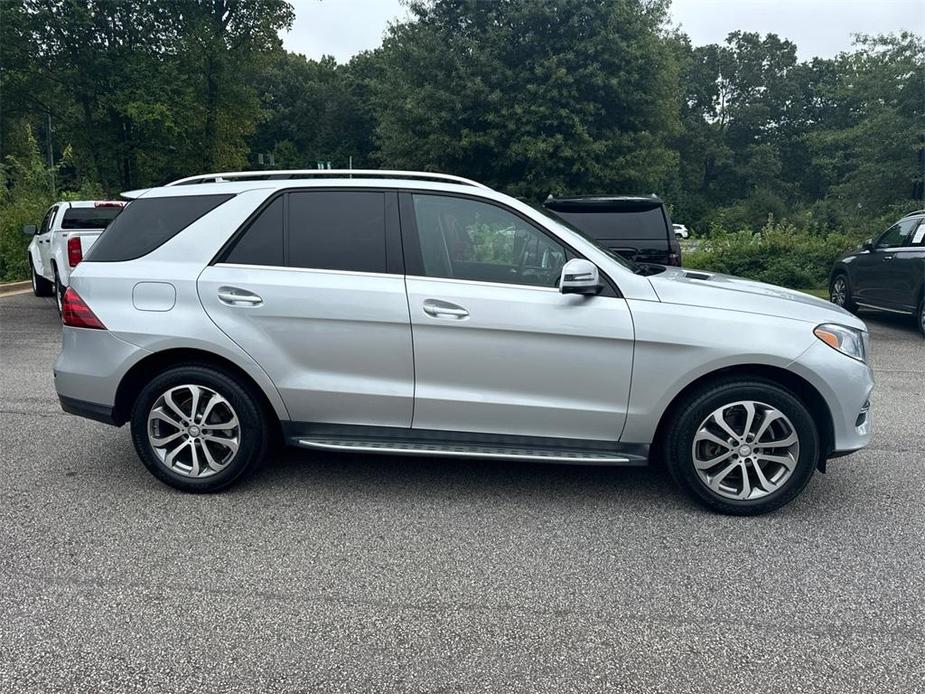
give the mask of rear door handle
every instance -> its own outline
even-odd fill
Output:
[[[884,262],[889,261],[890,261],[894,258],[893,257],[892,255],[885,255],[883,259]]]
[[[237,306],[256,306],[263,303],[262,298],[250,291],[232,287],[223,286],[218,289],[218,297],[220,301],[228,305]]]
[[[458,320],[463,319],[469,316],[469,312],[464,308],[451,303],[432,299],[429,299],[424,302],[423,307],[424,312],[433,317],[438,318],[449,318]]]

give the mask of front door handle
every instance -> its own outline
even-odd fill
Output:
[[[249,291],[233,287],[224,286],[219,288],[218,293],[219,300],[223,303],[234,306],[257,306],[263,303],[261,297]]]
[[[463,319],[469,316],[469,312],[464,308],[454,304],[437,300],[429,299],[424,302],[423,307],[424,312],[433,317],[438,318],[449,318],[458,320]]]
[[[893,259],[893,256],[891,255],[887,255],[883,257],[883,262],[890,261]]]

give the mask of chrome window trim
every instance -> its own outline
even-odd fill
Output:
[[[215,263],[212,267],[222,267],[236,269],[255,269],[292,272],[309,273],[316,273],[338,275],[391,278],[403,278],[403,275],[395,273],[384,273],[356,271],[314,268],[309,268],[282,266],[233,263]]]
[[[406,279],[434,282],[445,282],[457,284],[492,287],[527,289],[537,291],[561,293],[558,287],[546,287],[535,285],[520,284],[473,280],[413,275],[405,275]]]

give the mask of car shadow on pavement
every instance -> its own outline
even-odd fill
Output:
[[[385,496],[432,495],[455,498],[477,495],[516,497],[535,501],[548,497],[581,499],[585,502],[606,501],[611,504],[616,496],[629,506],[664,507],[676,506],[685,499],[661,465],[637,466],[588,466],[529,462],[411,456],[368,455],[345,453],[325,453],[296,449],[282,449],[264,467],[231,490],[252,493],[258,488],[263,492],[283,487],[304,486],[327,488],[333,494],[355,494],[359,491]]]
[[[858,312],[858,316],[870,326],[873,326],[900,331],[907,334],[911,337],[915,337],[923,339],[923,335],[919,330],[913,316],[873,310],[862,309]]]

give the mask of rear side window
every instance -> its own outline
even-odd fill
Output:
[[[284,266],[283,205],[283,197],[279,196],[265,208],[245,229],[223,262],[249,265]]]
[[[86,207],[76,208],[72,207],[65,210],[62,222],[62,229],[105,229],[122,211],[122,206],[111,206],[107,207]]]
[[[162,245],[192,223],[234,196],[226,195],[181,196],[142,198],[130,202],[105,230],[89,250],[86,260],[98,262],[113,262],[131,260],[144,256]]]
[[[609,211],[569,211],[554,210],[555,214],[581,229],[597,240],[641,239],[657,239],[665,242],[668,237],[666,220],[659,206],[648,210]]]
[[[289,193],[288,225],[289,265],[304,268],[367,272],[386,272],[385,193],[371,191],[309,191]]]

